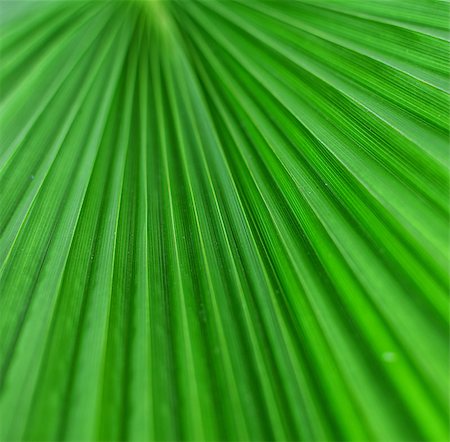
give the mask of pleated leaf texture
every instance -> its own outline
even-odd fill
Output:
[[[0,140],[0,440],[143,441],[149,440],[286,441],[445,441],[449,439],[449,226],[449,3],[423,0],[330,1],[27,1],[1,1]]]

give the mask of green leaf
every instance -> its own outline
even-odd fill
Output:
[[[449,79],[448,2],[428,0],[176,1],[18,1],[2,1],[0,19],[0,412],[0,440],[166,440],[443,441],[449,439]]]

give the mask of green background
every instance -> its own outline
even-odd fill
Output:
[[[163,440],[448,441],[449,304],[449,189],[449,3],[441,1],[139,1],[0,1],[0,440]]]

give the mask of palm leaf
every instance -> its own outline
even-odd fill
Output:
[[[19,1],[1,2],[0,212],[0,439],[7,440],[447,440],[449,436],[448,264],[449,10],[447,2],[402,0],[357,2],[349,0],[267,1]]]

